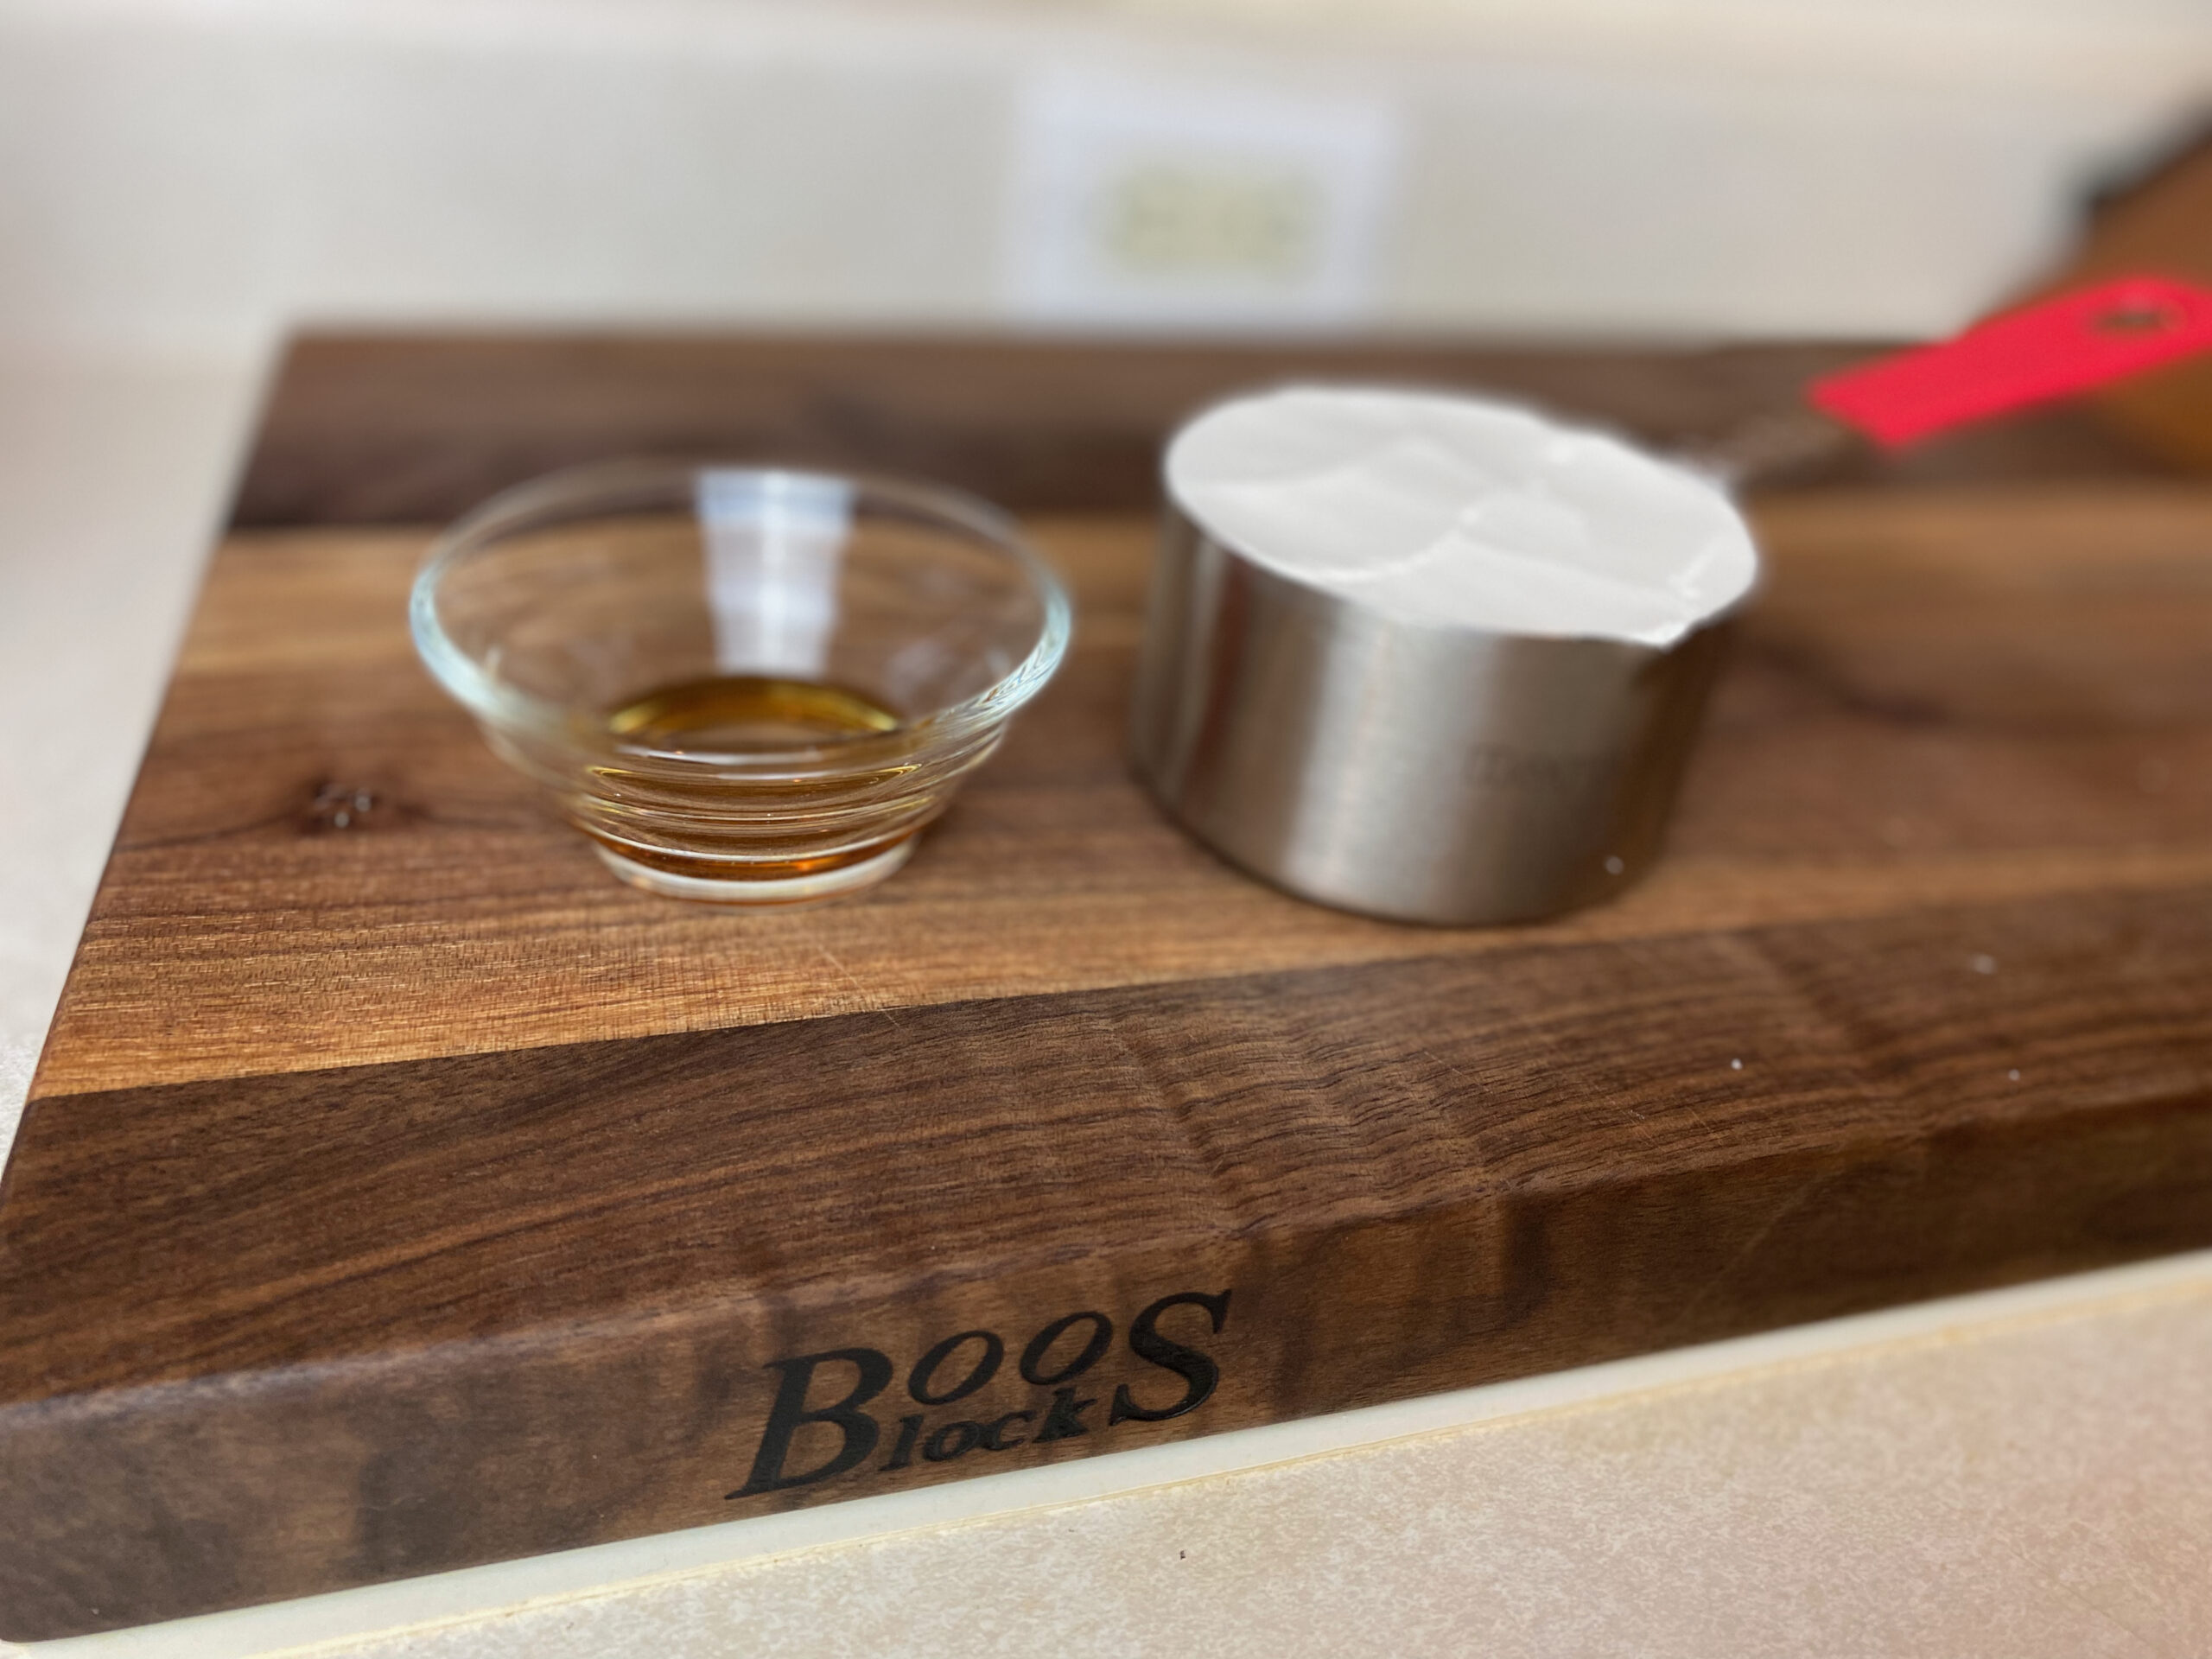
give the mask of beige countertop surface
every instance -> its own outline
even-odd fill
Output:
[[[1263,1429],[19,1651],[55,1656],[839,1655],[1456,1654],[2188,1656],[2212,1652],[2212,1252]],[[0,1141],[11,1131],[245,435],[259,370],[245,360],[0,358]]]

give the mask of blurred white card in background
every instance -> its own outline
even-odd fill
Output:
[[[1167,84],[1055,72],[1030,83],[1019,95],[1012,152],[1013,187],[1006,238],[1007,301],[1015,315],[1051,322],[1264,327],[1352,321],[1367,314],[1402,150],[1400,117],[1389,102],[1349,95],[1303,96],[1218,85]]]

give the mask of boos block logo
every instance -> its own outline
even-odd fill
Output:
[[[1027,1406],[983,1417],[949,1410],[985,1389],[1001,1372],[1008,1348],[999,1332],[980,1328],[957,1332],[936,1343],[916,1359],[904,1377],[905,1399],[924,1410],[899,1412],[898,1397],[884,1398],[899,1371],[892,1357],[871,1346],[841,1348],[771,1361],[766,1369],[779,1375],[776,1390],[747,1482],[725,1496],[738,1500],[812,1485],[860,1469],[884,1446],[887,1425],[894,1430],[879,1472],[890,1473],[925,1464],[947,1464],[972,1452],[996,1453],[1071,1439],[1129,1421],[1158,1422],[1181,1416],[1201,1407],[1219,1384],[1220,1365],[1207,1351],[1160,1329],[1170,1316],[1183,1339],[1222,1332],[1228,1319],[1230,1291],[1186,1291],[1160,1297],[1130,1319],[1124,1338],[1129,1355],[1166,1376],[1084,1392],[1084,1379],[1114,1347],[1117,1326],[1103,1312],[1080,1309],[1053,1319],[1030,1336],[1015,1360],[1018,1375],[1034,1392]],[[837,1441],[825,1459],[793,1467],[794,1440],[811,1424],[834,1430]],[[808,1440],[817,1451],[827,1442],[818,1432]]]

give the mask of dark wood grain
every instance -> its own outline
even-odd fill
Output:
[[[235,533],[218,552],[0,1190],[0,1636],[58,1637],[1346,1408],[2212,1242],[2212,492],[2111,479],[2096,484],[1827,491],[1760,505],[1770,575],[1721,688],[1661,868],[1618,902],[1534,928],[1402,928],[1313,909],[1240,878],[1172,830],[1127,778],[1121,729],[1151,529],[1128,514],[1035,519],[1083,609],[1071,663],[901,875],[863,902],[766,918],[696,911],[622,888],[497,763],[410,661],[403,594],[424,531],[330,524]],[[849,1471],[746,1496],[789,1359],[863,1349],[885,1357],[881,1442]],[[1050,1320],[1091,1310],[1115,1336],[1065,1405],[1019,1374],[1021,1349]],[[917,1404],[908,1372],[933,1343],[982,1329],[1003,1341],[999,1370],[969,1397]],[[1223,1294],[1166,1307],[1156,1329],[1217,1367],[1217,1384],[1185,1414],[1110,1421],[1118,1393],[1154,1412],[1185,1397],[1185,1378],[1131,1346],[1136,1316],[1166,1296]],[[1007,1445],[899,1462],[899,1418],[918,1413],[946,1450],[998,1423]],[[842,1439],[823,1423],[795,1431],[786,1470],[821,1463]],[[832,1402],[861,1371],[825,1360],[811,1402]]]
[[[1749,418],[1794,407],[1809,378],[1886,347],[1874,342],[1642,348],[1407,340],[1254,341],[1242,344],[910,336],[753,337],[474,335],[315,336],[295,344],[281,366],[235,513],[239,526],[437,521],[455,515],[496,490],[560,466],[631,453],[710,455],[906,474],[957,485],[1023,512],[1149,509],[1163,436],[1195,408],[1242,389],[1291,378],[1406,382],[1490,391],[1623,429],[1663,446],[1700,446],[1732,432]],[[2083,415],[2062,410],[1954,435],[1892,460],[1844,450],[1825,476],[1862,485],[1999,477],[2156,475],[2164,466]]]
[[[414,1058],[922,1005],[1506,948],[1523,933],[1399,927],[1300,904],[1236,874],[1174,830],[1128,779],[1122,723],[1154,526],[1140,518],[1054,518],[1035,528],[1073,582],[1081,615],[1069,664],[898,880],[867,902],[747,918],[654,899],[613,882],[417,668],[404,632],[404,596],[423,532],[324,530],[236,536],[218,556],[34,1085],[36,1095]],[[2212,683],[2201,668],[2212,629],[2212,504],[2190,490],[2099,489],[1803,495],[1761,508],[1768,585],[1713,711],[1663,865],[1620,901],[1547,925],[1547,940],[1617,939],[2212,880]]]
[[[2212,887],[2176,893],[1450,958],[926,1008],[566,1049],[41,1100],[3,1212],[5,1250],[41,1270],[0,1292],[10,1340],[0,1463],[17,1532],[0,1566],[13,1632],[31,1635],[453,1566],[1400,1396],[2212,1242]],[[775,1358],[866,1345],[906,1369],[937,1339],[980,1326],[1018,1345],[1056,1313],[1098,1307],[1121,1322],[1163,1293],[1232,1291],[1222,1333],[1177,1331],[1219,1361],[1221,1388],[1185,1418],[1106,1427],[1057,1445],[882,1474],[883,1458],[818,1485],[734,1504],[770,1408]],[[1044,1405],[1008,1367],[976,1398],[926,1414],[932,1426]],[[1084,1381],[1096,1401],[1122,1382],[1172,1402],[1180,1384],[1118,1351]]]

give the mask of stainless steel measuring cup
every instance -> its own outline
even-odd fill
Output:
[[[1543,917],[1618,892],[1653,861],[1726,641],[1726,613],[1662,648],[1610,639],[1537,637],[1400,620],[1272,570],[1208,532],[1169,483],[1162,549],[1154,572],[1134,701],[1133,743],[1139,773],[1176,820],[1240,867],[1319,904],[1398,919],[1440,924],[1500,923]]]

